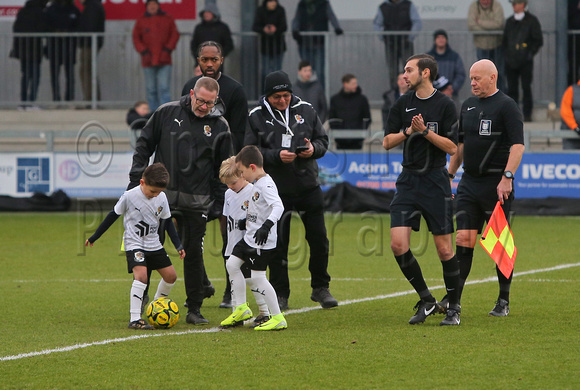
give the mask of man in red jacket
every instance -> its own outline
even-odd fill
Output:
[[[145,14],[137,20],[133,30],[133,43],[138,53],[140,53],[145,75],[146,91],[147,100],[152,111],[156,110],[160,105],[171,101],[170,84],[172,64],[171,53],[175,48],[179,38],[179,34],[173,18],[161,10],[157,0],[147,0]]]

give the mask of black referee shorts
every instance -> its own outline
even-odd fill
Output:
[[[488,221],[498,201],[497,186],[501,180],[501,176],[494,176],[474,177],[464,172],[457,189],[457,212],[456,216],[457,226],[457,230],[476,230],[481,234],[484,223]],[[502,207],[508,221],[514,194],[513,189],[512,192]]]
[[[396,188],[397,190],[390,206],[391,222],[391,227],[410,227],[415,231],[419,231],[421,214],[425,219],[429,230],[434,235],[442,235],[454,233],[453,220],[453,207],[448,173],[445,168],[431,170],[425,175],[414,174],[404,169],[397,179]]]
[[[235,246],[231,254],[241,259],[248,265],[251,270],[266,271],[268,266],[273,258],[278,255],[276,249],[265,250],[251,247],[246,242],[243,237]]]
[[[128,268],[128,273],[133,273],[133,267],[138,266],[145,266],[149,269],[154,270],[161,269],[172,265],[171,261],[164,248],[156,251],[146,251],[138,249],[134,250],[126,251],[126,256]]]

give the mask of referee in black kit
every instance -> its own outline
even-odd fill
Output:
[[[509,223],[509,215],[511,204],[514,198],[513,184],[514,174],[519,166],[525,149],[524,145],[522,113],[514,100],[497,89],[498,72],[494,63],[488,60],[481,60],[474,63],[470,70],[471,87],[473,95],[464,102],[461,109],[458,134],[459,140],[457,153],[450,159],[449,172],[454,175],[463,161],[464,172],[457,188],[457,224],[456,251],[460,266],[459,299],[471,268],[477,236],[481,232],[484,222],[488,220],[498,200],[503,204],[502,208]],[[513,273],[507,279],[496,266],[499,283],[499,296],[494,307],[488,315],[501,317],[509,315],[509,293]],[[441,304],[446,309],[448,300],[443,297]]]
[[[459,265],[452,246],[453,218],[452,197],[448,171],[446,170],[447,154],[454,155],[457,150],[457,115],[455,105],[451,99],[434,88],[433,84],[438,72],[437,63],[432,56],[425,54],[410,56],[405,66],[403,78],[411,91],[398,99],[389,114],[382,147],[388,150],[404,143],[402,171],[397,180],[396,186],[397,190],[391,205],[391,248],[402,272],[417,292],[421,300],[415,305],[416,313],[408,322],[412,324],[423,323],[428,316],[439,312],[440,308],[436,300],[430,292],[422,275],[421,269],[410,249],[410,240],[411,230],[419,231],[421,214],[425,218],[427,225],[433,236],[438,255],[442,263],[444,280],[450,303],[446,316],[440,325],[460,325],[460,309],[458,301],[457,288],[459,280]]]

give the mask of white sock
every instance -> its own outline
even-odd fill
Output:
[[[260,291],[263,296],[271,315],[274,316],[282,313],[281,312],[278,302],[276,293],[274,289],[268,280],[266,276],[266,271],[260,271],[252,270],[251,273],[252,279],[256,288]]]
[[[226,267],[230,278],[231,288],[232,304],[234,308],[246,302],[246,288],[245,279],[241,270],[241,266],[245,263],[241,259],[235,256],[231,255],[226,262]]]
[[[131,322],[141,319],[141,307],[143,299],[144,292],[147,286],[146,284],[136,280],[134,280],[130,291],[130,310]]]
[[[157,291],[156,291],[155,295],[154,300],[156,300],[161,297],[166,297],[170,294],[171,290],[175,284],[176,283],[170,283],[172,284],[166,283],[164,279],[161,279],[158,285]]]
[[[253,293],[256,302],[259,308],[260,313],[264,316],[269,316],[270,314],[268,307],[264,298],[263,292],[257,286],[253,278],[247,278],[246,283],[250,289]]]

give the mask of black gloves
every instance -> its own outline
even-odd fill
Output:
[[[336,28],[335,30],[335,34],[337,35],[341,35],[345,32],[344,31],[343,29],[339,27],[340,28]]]
[[[263,245],[266,243],[270,230],[274,224],[275,223],[270,220],[266,220],[263,224],[256,232],[253,237],[255,239],[255,243],[258,245]]]
[[[237,226],[239,230],[246,230],[246,220],[245,218],[237,221]]]
[[[213,204],[210,207],[208,214],[207,222],[209,222],[220,217],[221,217],[223,208],[223,201],[214,200]]]
[[[300,45],[302,42],[302,38],[299,32],[300,31],[292,31],[292,36],[295,41]]]

